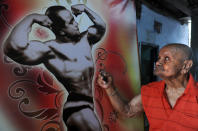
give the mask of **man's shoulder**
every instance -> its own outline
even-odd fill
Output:
[[[164,86],[164,81],[155,81],[157,82],[152,82],[146,85],[142,86],[141,91],[142,100],[145,101],[151,100],[152,101],[157,99],[155,98],[160,98],[162,94],[162,90]]]
[[[164,82],[161,80],[162,81],[158,81],[152,82],[142,86],[142,88],[158,88],[162,86]]]
[[[145,94],[143,95],[147,94],[151,94],[149,95],[154,94],[160,94],[161,90],[162,90],[164,85],[164,81],[161,80],[161,81],[152,82],[142,86],[141,89],[141,94]]]

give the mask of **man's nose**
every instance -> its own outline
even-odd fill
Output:
[[[78,26],[78,23],[76,22],[73,23],[75,24],[73,25]]]
[[[163,60],[157,60],[156,65],[157,66],[161,66],[163,64],[162,61]]]

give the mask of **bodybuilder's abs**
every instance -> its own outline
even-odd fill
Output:
[[[65,44],[57,46],[58,47],[51,50],[55,53],[55,58],[51,59],[48,60],[45,64],[49,71],[51,71],[62,84],[67,88],[69,88],[66,90],[72,90],[79,93],[82,92],[86,93],[91,92],[92,78],[94,73],[93,66],[93,62],[91,56],[91,51],[90,46],[84,43],[77,43],[83,45],[75,45],[68,43],[70,44]]]

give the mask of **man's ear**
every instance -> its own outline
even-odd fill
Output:
[[[193,64],[193,61],[191,60],[185,60],[184,63],[182,70],[183,75],[184,74],[188,73],[191,68]]]

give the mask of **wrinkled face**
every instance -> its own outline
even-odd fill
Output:
[[[70,36],[80,35],[79,28],[78,29],[78,24],[74,19],[74,18],[69,11],[65,10],[62,10],[58,12],[58,15],[61,21],[62,19],[63,23],[62,21],[63,25],[58,25],[60,29],[60,34],[58,35],[66,35],[66,34]]]
[[[176,77],[181,74],[181,71],[184,63],[184,59],[182,58],[183,56],[181,51],[176,51],[176,49],[174,48],[168,47],[164,47],[160,50],[158,59],[156,63],[156,67],[154,71],[154,74],[162,78],[163,79],[171,78]]]

